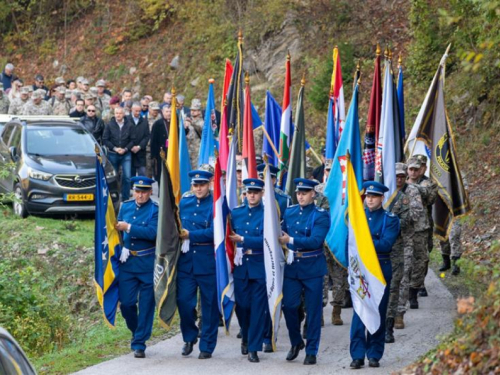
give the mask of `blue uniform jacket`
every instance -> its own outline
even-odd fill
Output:
[[[140,207],[134,200],[129,200],[124,202],[121,207],[118,216],[118,221],[124,221],[131,224],[130,233],[123,232],[123,246],[132,251],[139,251],[154,248],[156,245],[156,241],[158,222],[158,204],[150,199]],[[150,273],[154,272],[155,252],[145,256],[135,256],[131,255],[126,262],[120,265],[120,271],[136,273]]]
[[[376,252],[379,258],[389,258],[392,248],[400,232],[400,221],[398,217],[392,213],[386,211],[382,208],[372,212],[367,208],[365,208],[365,212]]]
[[[264,207],[262,201],[258,206],[250,208],[248,204],[239,206],[232,211],[231,216],[231,222],[233,231],[244,238],[243,243],[237,243],[237,247],[243,247],[243,252],[250,250],[261,252],[261,254],[243,255],[243,265],[234,267],[233,276],[237,279],[265,279],[265,271],[263,251],[263,223]]]
[[[297,204],[286,209],[282,224],[282,230],[286,232],[289,236],[294,238],[294,243],[286,245],[290,250],[301,252],[308,252],[318,250],[323,250],[323,245],[330,226],[330,218],[328,212],[323,209],[318,207],[313,204],[303,207]],[[295,258],[291,265],[285,265],[285,278],[305,279],[324,276],[327,272],[326,261],[322,251],[320,255],[311,257]]]
[[[213,197],[211,193],[206,197],[198,200],[194,194],[190,192],[184,195],[180,201],[179,208],[182,227],[189,231],[190,248],[187,253],[181,253],[178,263],[178,272],[192,273],[195,275],[206,275],[215,274],[216,270],[215,265],[215,255],[213,233]]]

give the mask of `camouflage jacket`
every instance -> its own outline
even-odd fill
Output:
[[[7,95],[4,94],[0,99],[0,114],[7,114],[9,109],[10,101],[10,100]]]
[[[111,97],[107,94],[102,94],[104,95],[100,97],[98,96],[95,101],[95,106],[102,112],[110,108],[109,105],[109,104]]]
[[[49,103],[43,100],[42,100],[40,104],[36,105],[33,101],[29,101],[23,106],[21,115],[52,115],[52,108]]]
[[[66,116],[68,115],[71,108],[71,106],[70,101],[66,99],[60,100],[56,98],[50,100],[51,105],[53,114],[56,115]]]
[[[389,210],[400,217],[401,228],[404,233],[409,230],[418,232],[429,228],[429,223],[422,201],[421,195],[419,190],[415,185],[407,183],[400,191],[400,193],[396,196],[394,204],[389,206],[392,208]]]
[[[428,207],[433,205],[436,201],[438,189],[437,184],[429,178],[423,175],[415,185],[419,188],[424,206]]]
[[[328,213],[330,209],[328,200],[324,194],[324,189],[326,185],[325,181],[324,183],[321,183],[315,187],[316,194],[315,201],[316,206],[325,209]]]
[[[21,115],[22,113],[22,109],[24,106],[29,100],[28,98],[26,101],[25,101],[20,98],[15,98],[11,103],[9,107],[8,114],[15,115]]]

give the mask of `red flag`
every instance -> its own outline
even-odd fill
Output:
[[[255,151],[253,132],[253,124],[251,108],[251,101],[248,75],[245,79],[246,86],[245,89],[244,116],[243,123],[243,141],[242,156],[243,160],[242,177],[243,179],[250,178],[258,178],[257,175]]]
[[[221,120],[219,136],[219,155],[220,165],[222,170],[227,170],[227,162],[229,153],[228,126],[227,101],[227,93],[230,83],[233,70],[233,67],[230,61],[226,58],[224,83],[221,104]]]

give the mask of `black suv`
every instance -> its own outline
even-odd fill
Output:
[[[69,119],[24,119],[14,118],[4,124],[0,137],[0,164],[15,163],[13,173],[7,179],[0,179],[0,192],[7,193],[14,192],[16,198],[13,204],[14,212],[21,217],[25,217],[29,214],[64,214],[87,213],[95,211],[96,158],[95,153],[96,141],[89,132],[80,125]],[[115,170],[101,151],[106,175],[113,202],[116,208],[119,198],[118,183]]]

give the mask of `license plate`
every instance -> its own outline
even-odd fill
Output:
[[[92,194],[65,194],[64,199],[66,201],[93,201],[94,199],[94,195]]]

